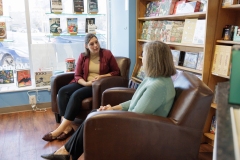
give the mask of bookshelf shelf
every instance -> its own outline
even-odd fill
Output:
[[[204,133],[205,136],[210,139],[213,140],[215,139],[215,134],[209,133]]]
[[[139,17],[138,20],[144,20],[142,21],[151,20],[162,20],[160,19],[167,20],[184,20],[188,18],[192,18],[205,19],[206,15],[206,12],[196,12],[194,13],[179,14],[175,15],[169,15],[158,17]]]
[[[199,74],[202,74],[202,71],[198,70],[185,67],[181,66],[175,66],[177,70],[178,69],[191,72]]]
[[[211,106],[213,108],[217,109],[217,104],[216,103],[212,103]]]
[[[180,46],[187,47],[200,48],[204,48],[204,45],[191,44],[183,43],[177,43],[167,42],[163,42],[169,45],[170,46]],[[149,42],[152,40],[148,40],[138,39],[138,42]]]
[[[240,45],[240,42],[234,41],[229,41],[221,40],[217,40],[217,43],[228,44],[234,45],[235,44]]]
[[[213,75],[224,78],[229,79],[230,79],[230,76],[228,76],[217,74],[212,73],[212,75]]]
[[[132,79],[136,81],[141,83],[143,81],[135,77],[131,77]]]
[[[233,4],[235,5],[230,5],[222,6],[222,8],[227,9],[239,9],[240,11],[240,4]]]

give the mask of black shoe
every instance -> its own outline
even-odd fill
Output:
[[[60,155],[54,154],[55,152],[51,154],[47,154],[41,155],[42,158],[52,160],[70,160],[70,155]]]

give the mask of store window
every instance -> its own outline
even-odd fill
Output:
[[[73,14],[73,2],[68,0],[62,0],[63,9],[62,14],[54,14],[50,12],[50,0],[2,0],[3,12],[3,16],[0,15],[0,22],[5,22],[6,26],[7,38],[0,41],[0,87],[0,92],[6,91],[23,90],[17,84],[16,74],[17,70],[26,69],[31,69],[32,85],[24,88],[27,89],[35,88],[34,80],[34,73],[40,70],[51,69],[53,72],[57,70],[65,71],[66,67],[65,60],[68,58],[73,58],[76,60],[81,52],[84,52],[84,43],[86,18],[94,18],[96,26],[96,34],[99,39],[101,47],[107,48],[107,23],[106,0],[98,0],[98,14],[88,14],[87,9],[87,0],[84,0],[84,12],[81,14]],[[60,18],[60,22],[62,33],[57,36],[50,33],[50,29],[49,18]],[[78,28],[78,33],[75,35],[70,35],[67,31],[67,18],[77,18]],[[6,80],[6,83],[2,82],[1,81],[6,74],[5,73],[9,70],[13,70],[13,76],[14,80],[9,83]],[[30,7],[25,10],[25,5]],[[1,38],[1,29],[0,31],[0,40]],[[27,25],[29,21],[30,26]],[[28,2],[28,5],[24,4]],[[29,9],[29,15],[28,14]]]

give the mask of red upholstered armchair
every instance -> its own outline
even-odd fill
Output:
[[[83,100],[80,114],[77,117],[81,119],[85,119],[88,114],[93,109],[98,109],[101,103],[102,92],[108,88],[115,87],[127,87],[129,78],[128,79],[129,73],[130,63],[130,59],[125,57],[115,57],[121,73],[121,76],[115,76],[107,77],[93,83],[93,96],[89,98],[87,98]],[[52,110],[55,114],[56,122],[60,124],[61,118],[59,114],[57,103],[57,98],[58,90],[63,86],[68,84],[74,77],[74,72],[69,72],[71,73],[66,73],[55,75],[51,77],[51,100]]]
[[[84,135],[84,152],[85,160],[150,160],[188,160],[198,159],[198,155],[203,129],[213,96],[212,91],[200,80],[194,75],[182,72],[174,82],[174,84],[176,91],[176,95],[173,106],[167,118],[158,116],[121,111],[107,111],[90,113],[86,120]],[[110,104],[115,105],[132,97],[134,90],[130,89],[115,88],[106,90],[103,94],[102,101],[103,105]]]

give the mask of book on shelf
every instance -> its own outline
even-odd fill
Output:
[[[77,34],[78,32],[78,18],[67,18],[67,29],[68,33],[71,33],[69,34],[73,33]]]
[[[147,35],[148,31],[149,21],[144,21],[143,24],[142,28],[141,39],[146,40],[147,39]]]
[[[128,88],[130,88],[137,89],[140,84],[140,83],[133,81],[134,80],[129,80]]]
[[[29,69],[25,69],[23,70],[18,70],[16,71],[17,79],[17,86],[20,87],[31,86],[32,84],[31,77],[31,73]]]
[[[181,51],[177,50],[171,50],[172,55],[173,57],[173,61],[175,66],[178,66],[179,62],[180,54]]]
[[[236,160],[239,160],[240,158],[240,106],[237,107],[239,108],[232,107],[231,105],[230,110],[230,114],[231,124],[233,140],[234,155]]]
[[[62,30],[60,26],[60,18],[49,18],[50,33],[59,34],[63,31]]]
[[[35,72],[35,83],[36,87],[39,87],[50,86],[50,81],[52,74],[53,76],[52,71],[37,71],[39,72]]]
[[[175,2],[176,4],[177,0],[167,0],[160,2],[159,9],[159,11],[158,16],[167,15],[172,15],[174,10]]]
[[[185,21],[183,31],[181,43],[187,43],[191,44],[192,43],[195,30],[197,21],[199,19],[185,19]]]
[[[14,83],[14,77],[13,70],[1,70],[0,73],[0,84],[7,84]]]
[[[199,52],[198,54],[198,58],[196,68],[198,70],[202,70],[203,68],[204,56],[204,52]]]
[[[160,22],[159,29],[159,34],[156,34],[157,37],[159,37],[155,40],[159,40],[163,42],[170,42],[171,37],[171,33],[173,26],[174,22],[172,21],[158,21]]]
[[[216,117],[215,114],[212,118],[210,129],[210,133],[215,134],[216,130]]]
[[[178,6],[182,4],[187,2],[187,0],[179,0],[181,1],[177,1],[174,6],[173,10],[173,14],[177,14],[176,13]]]
[[[73,0],[73,9],[75,13],[80,13],[84,12],[84,0]]]
[[[4,15],[3,14],[3,7],[2,0],[0,0],[0,16]]]
[[[86,18],[85,25],[85,31],[86,33],[90,33],[89,30],[89,26],[97,27],[95,25],[95,18]]]
[[[62,13],[63,8],[62,5],[62,0],[50,0],[50,3],[51,13]]]
[[[150,11],[148,17],[151,17],[158,16],[160,7],[160,1],[152,1],[154,2],[150,2],[152,3],[151,6]]]
[[[177,5],[176,9],[175,14],[181,14],[190,13],[199,12],[200,10],[201,4],[202,3],[198,1],[194,1],[192,2],[182,3]]]
[[[152,2],[148,2],[146,6],[146,8],[145,15],[143,16],[148,17],[149,17],[152,11],[152,8],[153,2],[151,1]]]
[[[230,63],[232,50],[232,46],[219,45],[215,45],[214,57],[213,60],[212,69],[212,73],[215,74],[226,76],[228,76],[230,72]]]
[[[87,3],[88,13],[92,14],[90,13],[94,14],[98,13],[98,0],[87,0]]]
[[[230,82],[230,86],[229,97],[228,102],[232,104],[236,104],[240,105],[240,97],[239,99],[240,87],[239,83],[240,81],[240,76],[239,72],[240,64],[240,45],[233,45],[232,54],[231,63],[231,67]]]
[[[174,42],[181,43],[182,35],[183,33],[184,21],[173,21],[173,24],[171,32],[170,41],[170,42]]]
[[[185,55],[183,66],[186,67],[194,69],[196,68],[198,56],[198,53],[192,52],[186,52]]]
[[[203,20],[197,20],[196,26],[195,29],[192,43],[195,44],[204,44],[205,42],[206,25],[206,20],[205,19]]]
[[[234,30],[233,41],[240,41],[240,26],[235,26]]]
[[[7,39],[7,33],[6,26],[6,22],[2,22],[4,21],[0,22],[0,40]]]
[[[232,25],[227,25],[223,28],[222,35],[222,39],[224,40],[228,40],[229,41],[233,40],[234,31],[234,27],[236,26]]]
[[[143,66],[141,66],[138,71],[137,75],[136,76],[138,79],[143,80],[145,76],[143,69]]]

